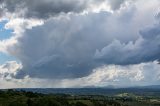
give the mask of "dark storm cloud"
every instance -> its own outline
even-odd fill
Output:
[[[113,41],[113,42],[105,47],[99,51],[97,50],[96,54],[95,55],[95,59],[96,59],[100,62],[107,64],[114,64],[123,65],[134,64],[138,64],[143,62],[147,62],[151,61],[160,60],[160,40],[160,25],[156,25],[150,28],[145,29],[141,31],[140,32],[141,36],[142,34],[142,38],[140,38],[135,42],[130,41],[129,43],[125,43],[121,42],[118,40]]]
[[[61,78],[82,77],[80,76],[88,75],[92,70],[94,68],[98,66],[98,64],[93,61],[93,57],[95,50],[95,48],[98,48],[104,45],[107,40],[104,33],[101,33],[104,29],[103,26],[98,28],[96,27],[91,27],[96,24],[100,24],[103,25],[103,22],[99,23],[100,20],[106,20],[106,17],[111,14],[107,13],[102,13],[100,14],[91,14],[88,16],[72,16],[70,20],[64,19],[63,21],[59,20],[51,20],[46,23],[43,25],[38,27],[34,27],[32,30],[28,30],[24,33],[23,37],[18,40],[18,44],[16,48],[19,53],[15,55],[20,59],[23,65],[23,70],[19,73],[17,77],[25,75],[25,73],[29,74],[32,77],[36,77]],[[101,32],[100,39],[97,38],[97,35],[100,34]],[[92,31],[92,30],[96,30],[96,33]]]
[[[16,77],[20,78],[28,74],[30,77],[47,78],[75,78],[85,76],[91,74],[92,70],[105,64],[112,64],[123,65],[136,64],[144,62],[148,62],[160,59],[159,55],[160,53],[160,35],[159,24],[146,28],[140,31],[140,35],[135,35],[135,30],[131,27],[136,24],[131,21],[135,15],[129,15],[128,11],[123,13],[123,16],[116,16],[112,14],[105,12],[98,13],[94,13],[86,15],[77,16],[71,15],[69,20],[67,19],[58,20],[56,19],[52,19],[48,21],[41,26],[34,27],[25,31],[22,37],[18,39],[18,44],[13,46],[15,47],[11,49],[18,51],[14,55],[22,62],[23,68],[21,72],[20,70]],[[124,22],[124,16],[126,16],[127,22]],[[132,10],[129,11],[133,14],[136,13]],[[113,22],[115,26],[119,27],[112,27]],[[128,28],[126,31],[126,26]],[[128,38],[128,33],[130,35]]]
[[[116,10],[120,8],[121,6],[126,0],[90,0],[1,0],[0,2],[2,7],[0,10],[2,14],[2,12],[4,13],[8,12],[12,14],[14,13],[20,17],[24,18],[38,18],[45,19],[54,16],[56,16],[62,13],[80,13],[88,9],[89,8],[94,8],[94,6],[98,6],[102,3],[105,3],[107,6],[107,2],[111,8],[111,9]]]
[[[90,5],[97,5],[97,6],[101,3],[106,1],[104,0],[89,0],[91,1],[83,0],[1,0],[0,2],[2,6],[1,11],[3,10],[3,11],[11,13],[15,13],[19,15],[20,17],[31,18],[42,18],[40,19],[48,18],[54,16],[56,16],[62,13],[78,13],[82,12],[88,8],[89,8]]]
[[[94,13],[90,12],[84,15],[79,15],[71,14],[66,17],[55,19],[49,19],[45,21],[43,25],[34,26],[33,28],[25,29],[21,36],[17,40],[16,44],[7,49],[9,53],[17,58],[21,62],[23,66],[22,70],[17,73],[14,77],[21,78],[28,75],[32,78],[46,78],[55,79],[74,78],[86,76],[90,74],[95,68],[100,67],[107,64],[108,65],[112,64],[123,65],[138,64],[144,62],[148,62],[160,59],[159,55],[160,53],[160,36],[159,23],[155,24],[152,26],[145,28],[144,26],[149,24],[150,20],[153,25],[153,17],[150,17],[150,14],[144,9],[139,12],[137,7],[128,7],[117,12],[112,13],[101,11],[98,13]],[[41,18],[45,19],[51,16],[54,16],[63,12],[65,13],[74,12],[78,13],[83,11],[88,7],[89,3],[98,3],[106,1],[104,0],[97,1],[95,0],[88,1],[80,0],[31,0],[4,0],[4,4],[5,11],[13,12],[13,13],[18,11],[23,7],[24,14],[20,14],[27,18]],[[125,1],[123,0],[117,1],[119,2],[112,1],[111,4],[112,9],[117,10]],[[139,16],[140,13],[144,16]],[[157,19],[160,16],[156,15]],[[143,27],[145,29],[140,31]]]
[[[56,15],[62,13],[76,12],[80,12],[84,10],[86,7],[86,2],[82,0],[83,1],[77,0],[1,0],[1,3],[4,3],[3,9],[5,9],[5,11],[12,13],[14,12],[18,14],[19,14],[18,12],[23,10],[24,13],[19,15],[22,15],[22,17],[31,18],[48,18],[48,17]]]

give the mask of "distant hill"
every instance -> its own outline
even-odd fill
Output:
[[[143,86],[139,88],[153,89],[160,89],[160,85],[151,85],[149,86]]]
[[[16,89],[14,90],[19,90],[19,91],[21,90],[34,92],[46,94],[63,94],[80,95],[103,95],[112,96],[123,93],[131,93],[137,95],[141,95],[152,96],[154,96],[152,95],[157,96],[155,95],[160,96],[160,85],[154,85],[150,86],[137,87],[127,88],[30,88]]]

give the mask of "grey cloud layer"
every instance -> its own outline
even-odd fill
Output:
[[[4,5],[2,9],[11,13],[15,13],[14,12],[18,14],[19,12],[23,10],[23,13],[21,14],[23,17],[34,18],[48,18],[55,15],[62,13],[76,12],[80,12],[87,8],[87,2],[83,0],[82,1],[78,0],[1,0],[1,3],[4,3]]]
[[[97,6],[101,4],[101,3],[105,3],[107,6],[107,3],[109,3],[111,8],[115,10],[116,9],[120,8],[121,4],[126,0],[118,0],[118,2],[114,0],[115,1],[111,0],[0,0],[0,2],[2,7],[0,10],[2,14],[3,11],[3,13],[7,12],[12,13],[19,14],[19,16],[29,18],[50,18],[48,17],[56,16],[61,13],[68,13],[72,12],[75,13],[79,13],[84,11],[92,6]]]

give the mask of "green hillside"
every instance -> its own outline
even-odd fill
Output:
[[[109,97],[110,96],[94,95],[75,95],[57,94],[45,94],[22,91],[8,90],[2,90],[4,91],[0,91],[0,106],[160,106],[160,98],[158,97],[154,98],[154,97],[137,96],[133,94],[124,93]]]

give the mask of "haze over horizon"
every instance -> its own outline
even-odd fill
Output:
[[[160,57],[160,0],[0,0],[0,84],[0,88],[49,88],[86,87],[90,86],[101,87],[109,86],[122,87],[143,86],[152,85],[160,85],[160,63],[159,65]]]

